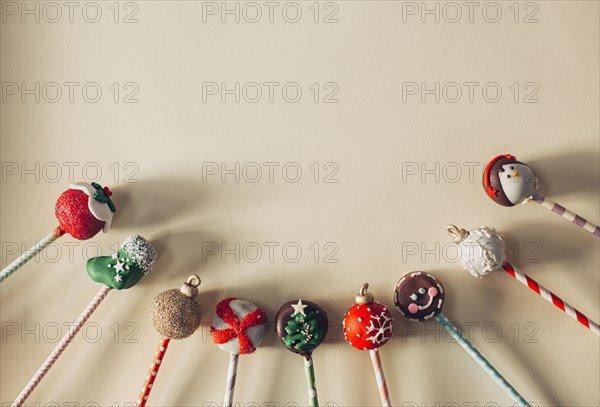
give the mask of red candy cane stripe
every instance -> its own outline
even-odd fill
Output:
[[[557,296],[539,284],[534,280],[507,262],[503,267],[504,271],[511,276],[524,285],[528,286],[531,290],[535,292],[564,312],[568,315],[576,320],[596,334],[600,336],[600,326]]]
[[[222,344],[227,342],[232,339],[237,337],[240,345],[240,354],[246,354],[253,353],[255,349],[246,333],[247,329],[253,326],[259,325],[267,321],[266,313],[261,309],[257,309],[247,315],[239,322],[237,316],[230,306],[231,301],[237,299],[232,297],[224,300],[219,303],[216,308],[216,314],[227,324],[231,326],[231,329],[218,330],[211,326],[211,333],[216,344]]]
[[[163,337],[159,345],[149,372],[145,382],[138,400],[137,401],[137,407],[144,407],[146,404],[150,393],[163,360],[170,341],[170,338]]]

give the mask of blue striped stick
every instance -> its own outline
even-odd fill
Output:
[[[239,356],[238,354],[230,354],[230,358],[228,370],[227,377],[226,389],[224,399],[224,403],[227,407],[231,407],[233,404],[233,397],[235,386],[237,373],[237,369]]]
[[[486,358],[482,356],[479,352],[458,330],[456,326],[441,313],[439,313],[435,318],[440,324],[457,342],[494,380],[511,398],[514,401],[521,407],[529,407],[530,405],[490,363]]]

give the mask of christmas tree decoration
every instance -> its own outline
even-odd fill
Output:
[[[95,296],[82,313],[73,324],[38,370],[24,388],[12,405],[14,407],[22,406],[56,361],[78,333],[113,287],[110,285],[103,285]],[[130,265],[131,269],[141,269],[149,272],[154,265],[157,257],[156,251],[148,241],[139,235],[131,235],[123,243],[118,253],[124,250],[126,253],[134,253],[137,255],[129,257]],[[93,258],[87,261],[95,265],[99,258]],[[125,288],[129,288],[139,281],[134,279],[135,283],[129,282]]]
[[[231,297],[220,301],[216,307],[216,313],[211,326],[211,333],[214,342],[221,349],[230,353],[230,358],[228,370],[224,403],[225,407],[231,407],[233,403],[233,396],[236,382],[238,359],[240,354],[249,354],[254,353],[256,349],[262,342],[267,333],[267,317],[264,311],[251,302]]]
[[[532,169],[527,165],[519,161],[513,156],[509,154],[505,154],[493,158],[487,165],[484,172],[482,182],[483,187],[487,195],[495,202],[503,206],[509,207],[532,201],[542,205],[543,207],[599,237],[600,237],[600,227],[572,212],[560,205],[552,201],[537,191],[538,181]]]
[[[193,334],[201,324],[201,308],[196,299],[201,281],[199,276],[194,274],[189,277],[180,289],[171,289],[163,292],[155,297],[150,308],[151,319],[155,328],[162,336],[156,353],[136,404],[139,407],[145,406],[155,382],[159,369],[162,363],[171,339],[184,339]]]
[[[475,277],[480,278],[494,271],[502,270],[543,298],[574,319],[600,337],[600,326],[566,302],[506,261],[506,248],[505,237],[493,228],[487,227],[482,227],[470,230],[460,229],[454,225],[448,225],[447,231],[459,248],[461,266]]]
[[[396,307],[403,316],[413,321],[424,321],[434,318],[456,341],[510,397],[514,401],[520,406],[525,407],[530,405],[491,364],[486,358],[482,356],[472,343],[462,336],[458,328],[442,314],[442,307],[445,297],[445,291],[440,281],[431,274],[423,272],[413,272],[405,275],[400,279],[396,287],[394,295]]]
[[[70,185],[70,189],[62,193],[55,204],[55,213],[60,225],[51,233],[39,241],[0,272],[0,282],[2,282],[48,246],[66,233],[70,234],[78,240],[86,240],[92,238],[101,230],[107,233],[111,225],[113,216],[116,209],[110,197],[112,193],[108,188],[96,183],[77,182]]]
[[[276,325],[277,335],[279,339],[288,350],[304,357],[308,391],[310,405],[313,407],[319,406],[315,380],[312,353],[325,339],[328,331],[328,321],[326,312],[316,304],[305,300],[300,299],[297,301],[290,301],[281,306],[276,318]]]
[[[355,298],[355,303],[346,313],[343,322],[343,328],[344,336],[347,342],[357,349],[362,350],[369,350],[375,374],[381,400],[383,407],[391,407],[391,403],[382,365],[379,354],[378,348],[385,344],[392,337],[393,321],[392,316],[388,309],[382,304],[374,300],[373,295],[368,292],[368,284],[365,283],[358,294]]]

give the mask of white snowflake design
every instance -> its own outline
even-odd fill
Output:
[[[370,324],[367,328],[366,334],[374,333],[374,335],[365,337],[365,340],[369,340],[376,344],[380,344],[386,340],[391,336],[392,330],[392,326],[393,322],[392,318],[385,315],[385,312],[383,312],[377,316],[370,315]]]

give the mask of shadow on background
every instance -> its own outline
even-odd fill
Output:
[[[527,163],[533,166],[539,179],[540,187],[540,192],[544,195],[553,200],[557,200],[562,196],[573,194],[584,196],[588,199],[598,199],[600,192],[600,177],[596,152],[592,151],[568,151],[553,155],[545,155],[542,157],[521,157],[527,159]],[[569,208],[575,212],[577,212],[577,208]]]
[[[209,184],[188,182],[176,179],[159,178],[146,180],[142,182],[115,186],[112,197],[117,208],[114,225],[115,228],[124,229],[140,226],[151,226],[180,217],[191,211],[196,211],[209,202],[214,193],[214,189]]]

